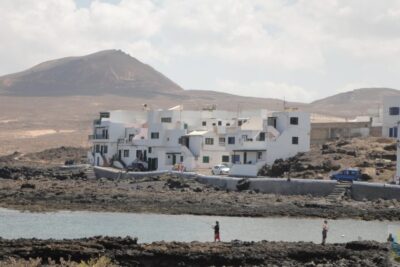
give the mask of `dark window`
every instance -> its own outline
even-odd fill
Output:
[[[124,153],[124,157],[129,157],[129,150],[124,150],[123,153]]]
[[[202,126],[206,126],[206,121],[203,121],[202,124]]]
[[[232,163],[236,164],[234,163],[240,163],[240,155],[232,155]]]
[[[151,132],[151,139],[159,139],[159,132]]]
[[[152,153],[152,147],[149,147],[148,149],[148,153]]]
[[[257,152],[257,159],[262,159],[262,152]]]
[[[389,115],[399,115],[400,113],[399,107],[390,107],[389,110]]]
[[[218,121],[218,126],[221,126],[222,125],[222,121]]]
[[[299,140],[299,138],[297,137],[292,137],[292,144],[298,144]]]
[[[260,132],[259,137],[259,141],[265,141],[265,132]]]
[[[235,144],[235,137],[228,137],[228,144]]]
[[[103,149],[103,153],[106,154],[108,153],[108,146],[106,145],[104,145]]]
[[[216,126],[216,123],[212,123],[212,126]]]
[[[136,150],[136,157],[137,159],[141,159],[142,157],[142,151],[140,150]]]
[[[225,144],[225,137],[220,137],[219,140],[220,145],[221,144]]]
[[[209,163],[209,156],[203,156],[203,163]]]
[[[212,138],[205,138],[205,144],[208,145],[213,145],[214,143],[214,139]]]
[[[129,134],[129,141],[132,141],[135,135],[133,134]]]
[[[398,134],[398,130],[397,127],[392,127],[394,128],[389,128],[389,137],[393,137],[397,138]]]
[[[293,125],[298,125],[298,121],[299,121],[298,117],[290,117],[290,124]]]
[[[100,145],[96,145],[95,147],[95,151],[96,153],[100,153]]]
[[[226,126],[230,126],[230,123],[226,123]]]
[[[222,158],[222,162],[225,162],[223,163],[228,162],[229,162],[229,156],[227,155],[223,155]]]
[[[182,156],[180,156],[180,161],[183,162],[184,161],[184,157]]]
[[[243,122],[240,120],[238,122],[238,126],[241,126]]]
[[[171,117],[163,117],[162,119],[161,117],[161,122],[164,123],[171,123],[172,121]]]

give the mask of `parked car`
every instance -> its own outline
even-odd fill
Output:
[[[229,174],[230,170],[230,168],[225,165],[221,164],[217,165],[215,165],[212,169],[212,174],[215,175]]]
[[[360,180],[361,176],[361,171],[357,168],[350,168],[338,172],[331,175],[330,177],[332,180],[343,181],[355,181]]]
[[[132,165],[127,166],[126,170],[129,171],[145,171],[146,169],[144,165],[145,164],[143,164],[139,162],[135,162],[131,164]]]

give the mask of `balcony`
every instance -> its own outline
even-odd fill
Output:
[[[88,138],[90,140],[107,140],[108,138],[108,136],[100,135],[89,135]]]

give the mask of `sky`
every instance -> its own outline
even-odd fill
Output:
[[[289,101],[308,102],[342,92],[364,87],[387,87],[400,89],[400,0],[231,0],[0,0],[0,75],[21,71],[41,62],[62,57],[84,55],[107,49],[120,49],[143,62],[150,65],[186,89],[200,89],[226,92],[240,95],[285,99]]]

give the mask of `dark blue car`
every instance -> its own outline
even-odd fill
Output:
[[[360,180],[361,176],[361,172],[359,169],[355,168],[350,168],[338,172],[331,175],[330,177],[332,180],[343,181],[355,181]]]

